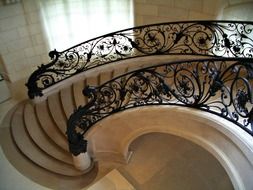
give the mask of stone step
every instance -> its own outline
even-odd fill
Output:
[[[82,94],[84,99],[84,104],[85,106],[88,102],[88,98],[87,97],[83,95],[83,92]],[[84,89],[87,85],[87,79],[85,79],[84,82]]]
[[[33,106],[29,103],[26,103],[24,109],[24,116],[25,126],[31,138],[37,146],[41,148],[46,154],[48,154],[56,159],[65,163],[73,165],[73,160],[71,154],[64,151],[53,141],[48,137],[41,127],[38,120]]]
[[[112,74],[112,78],[115,78],[125,73],[126,73],[127,69],[128,68],[117,68],[115,69],[114,69]]]
[[[1,128],[0,139],[1,147],[6,158],[10,162],[13,167],[11,168],[18,170],[18,172],[35,182],[50,189],[82,189],[96,181],[95,179],[98,173],[98,166],[96,165],[89,173],[78,176],[68,176],[57,174],[43,168],[32,162],[23,154],[22,154],[13,141],[12,136],[10,132],[10,120],[5,119],[2,124],[9,126],[5,128]],[[10,171],[11,173],[14,171]]]
[[[66,137],[63,135],[54,122],[50,114],[50,112],[47,106],[47,101],[43,101],[35,105],[35,108],[38,120],[40,124],[40,125],[44,131],[51,139],[53,141],[60,147],[67,152],[69,152],[68,149],[68,145]]]
[[[23,121],[24,103],[23,105],[18,107],[13,116],[11,123],[11,129],[12,135],[16,145],[23,154],[33,162],[39,166],[54,173],[55,173],[67,176],[79,176],[83,174],[82,172],[78,171],[71,166],[71,165],[60,162],[52,157],[51,157],[43,152],[32,140],[26,130],[24,120]]]
[[[23,101],[19,103],[11,108],[6,114],[3,118],[2,122],[0,123],[1,125],[0,129],[3,128],[8,128],[9,130],[11,123],[11,122],[13,115],[18,107],[24,103],[25,102],[27,101]]]
[[[69,118],[71,114],[72,114],[76,107],[75,106],[74,98],[73,95],[72,86],[69,86],[65,88],[60,91],[60,97],[63,109],[67,118]]]
[[[111,74],[114,72],[101,72],[99,75],[99,84],[102,84],[110,80],[111,80],[113,75]]]
[[[77,107],[82,106],[86,104],[85,99],[82,92],[85,86],[85,80],[81,80],[79,81],[74,84],[73,83],[72,89],[73,87],[73,93],[74,97],[75,107]]]
[[[88,77],[86,80],[86,87],[87,85],[90,86],[98,86],[99,84],[99,76],[91,76],[93,77]]]
[[[48,102],[47,100],[49,110],[56,125],[62,133],[64,135],[65,135],[67,128],[67,124],[66,126],[67,120],[65,113],[64,113],[60,98],[60,94],[59,93],[55,93],[48,97]]]
[[[12,116],[16,109],[16,105],[15,107],[11,109],[5,117],[1,125],[0,132],[0,144],[5,156],[15,169],[28,178],[32,180],[41,185],[51,189],[82,189],[91,185],[95,183],[105,176],[111,171],[119,166],[117,164],[115,165],[110,162],[105,164],[102,162],[98,165],[96,162],[93,169],[89,171],[89,172],[79,176],[70,176],[60,175],[41,167],[29,159],[22,153],[20,151],[15,144],[12,136],[10,130],[11,119],[16,116]]]

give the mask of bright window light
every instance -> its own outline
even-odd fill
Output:
[[[98,36],[103,35],[107,33],[131,27],[133,27],[133,4],[132,0],[40,0],[40,4],[43,21],[50,48],[51,49],[56,49],[59,51],[69,48],[75,45]]]

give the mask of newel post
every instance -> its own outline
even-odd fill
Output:
[[[82,116],[85,115],[88,108],[93,105],[96,96],[94,93],[96,88],[87,86],[83,91],[83,95],[87,96],[93,100],[83,107],[80,106],[80,107],[75,110],[73,114],[69,117],[67,124],[67,129],[66,133],[68,138],[69,148],[69,150],[72,154],[73,158],[73,162],[76,168],[82,171],[87,170],[92,168],[93,164],[92,160],[88,152],[87,151],[87,146],[88,142],[84,139],[84,135],[85,133],[88,129],[88,123],[84,120],[83,122]],[[77,131],[77,128],[82,129],[82,133]]]
[[[83,171],[88,169],[91,168],[92,164],[92,160],[87,151],[87,140],[83,139],[83,135],[82,135],[79,133],[71,133],[73,134],[68,134],[69,148],[70,151],[72,155],[73,159],[74,166],[79,170]]]

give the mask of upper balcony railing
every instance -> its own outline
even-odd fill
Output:
[[[194,21],[192,22],[177,22],[149,25],[132,28],[108,34],[82,43],[61,52],[55,50],[48,53],[52,61],[46,65],[42,65],[35,71],[31,75],[26,85],[28,88],[28,94],[30,98],[43,95],[43,90],[51,86],[86,70],[119,60],[136,57],[151,55],[202,55],[216,57],[228,57],[253,58],[253,22],[227,21]]]

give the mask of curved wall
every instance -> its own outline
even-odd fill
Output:
[[[218,117],[208,113],[204,113],[200,111],[187,108],[170,106],[148,106],[146,107],[131,109],[115,114],[98,122],[90,131],[86,137],[89,142],[89,152],[97,161],[102,160],[114,161],[127,164],[130,155],[129,146],[139,136],[153,132],[158,132],[172,134],[189,140],[202,147],[213,155],[219,161],[226,171],[232,182],[235,189],[253,189],[253,183],[250,177],[253,173],[253,148],[252,137],[250,136],[233,124]]]

